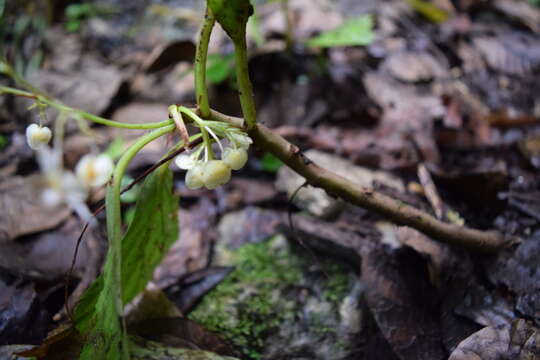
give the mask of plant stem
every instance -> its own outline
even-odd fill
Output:
[[[165,134],[174,130],[175,125],[169,125],[153,131],[140,137],[124,154],[118,162],[115,168],[111,182],[107,188],[106,207],[107,229],[109,245],[105,266],[103,289],[97,302],[106,302],[110,295],[115,300],[115,304],[103,304],[103,309],[111,309],[105,314],[98,314],[104,325],[108,322],[114,322],[121,318],[123,313],[122,292],[122,276],[121,272],[122,264],[121,252],[122,228],[120,199],[121,185],[121,181],[132,158],[147,144]],[[105,329],[113,329],[119,326],[122,333],[120,341],[122,357],[127,359],[128,349],[127,337],[125,333],[125,326],[123,318],[119,324],[113,324],[109,326],[105,326]]]
[[[117,195],[117,200],[119,204],[120,201],[120,191],[121,181],[126,171],[127,167],[129,163],[133,158],[144,146],[158,138],[174,130],[176,125],[172,124],[155,130],[140,137],[137,140],[134,144],[129,147],[120,159],[117,164],[114,171],[112,180],[111,185],[114,189],[114,194]],[[118,224],[121,226],[121,223]]]
[[[184,106],[178,106],[178,108],[179,112],[184,113],[190,117],[200,128],[203,128],[204,126],[204,120],[196,114],[193,110],[188,108]]]
[[[251,82],[249,76],[247,52],[247,46],[245,36],[243,36],[234,41],[235,51],[235,63],[239,92],[240,101],[244,118],[246,122],[248,131],[256,126],[256,112]]]
[[[42,95],[5,86],[0,86],[0,94],[4,93],[22,97],[30,98],[45,104],[54,108],[60,112],[70,113],[92,122],[112,127],[144,130],[155,129],[170,125],[174,122],[171,120],[167,120],[159,122],[142,124],[124,123],[111,120],[89,113],[85,111],[67,106],[56,100]]]
[[[463,247],[474,251],[487,253],[496,251],[512,243],[516,239],[507,237],[496,231],[482,231],[443,222],[427,213],[393,198],[368,188],[364,188],[349,180],[317,165],[307,158],[303,154],[297,147],[259,123],[249,134],[256,146],[273,154],[300,175],[304,177],[310,185],[321,188],[332,196],[342,199],[350,203],[378,213],[398,224],[413,227],[434,239],[451,245]],[[242,119],[225,115],[212,110],[212,119],[226,122],[232,125],[237,126],[242,123]]]
[[[195,64],[195,80],[196,100],[202,117],[207,119],[210,115],[210,109],[206,83],[206,67],[209,39],[215,22],[215,18],[209,8],[207,6],[204,19],[200,32],[199,39],[196,47]]]

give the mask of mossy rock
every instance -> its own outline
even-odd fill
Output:
[[[347,354],[351,317],[359,314],[343,313],[343,305],[350,296],[358,297],[358,291],[352,291],[357,280],[353,271],[332,261],[314,257],[308,250],[291,246],[283,236],[275,236],[263,242],[248,244],[234,251],[227,250],[226,247],[218,247],[219,251],[231,252],[225,256],[219,254],[216,258],[227,259],[227,265],[236,267],[227,278],[204,298],[202,303],[188,316],[229,341],[243,359],[269,359],[303,353],[306,358],[315,359],[340,358]],[[352,326],[356,332],[358,326]]]

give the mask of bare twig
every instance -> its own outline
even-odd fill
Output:
[[[324,189],[328,194],[342,199],[350,203],[378,213],[398,224],[412,227],[437,240],[451,245],[460,246],[474,251],[487,253],[496,251],[515,240],[495,231],[482,231],[443,222],[427,213],[402,202],[371,189],[365,188],[313,163],[294,145],[264,126],[260,124],[248,132],[257,146],[270,152],[307,180],[310,185]],[[216,120],[224,121],[236,125],[242,123],[242,119],[225,115],[212,110],[212,117]]]

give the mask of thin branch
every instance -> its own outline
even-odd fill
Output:
[[[496,251],[509,244],[514,240],[496,231],[483,231],[446,223],[439,220],[427,213],[372,189],[364,188],[351,181],[317,165],[310,160],[295,146],[263,125],[259,124],[248,132],[256,145],[262,149],[271,153],[307,180],[310,185],[324,189],[329,194],[366,209],[374,211],[386,217],[397,224],[413,227],[434,239],[451,245],[464,247],[474,251],[487,253]],[[236,125],[242,123],[242,119],[224,115],[212,110],[212,119],[226,122]]]

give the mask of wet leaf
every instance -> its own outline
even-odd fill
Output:
[[[349,20],[339,27],[335,29],[325,32],[314,38],[308,41],[308,45],[314,47],[324,47],[349,46],[368,45],[374,40],[373,25],[373,19],[371,15],[365,15],[360,17]]]

